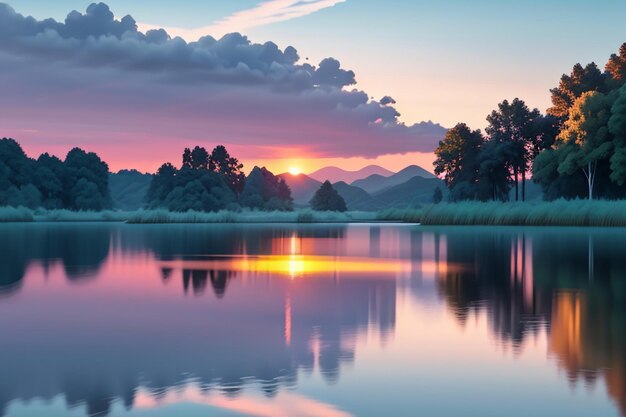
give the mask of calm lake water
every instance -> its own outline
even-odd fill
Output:
[[[224,225],[25,224],[0,227],[0,416],[258,416],[262,417],[353,416],[626,416],[626,231],[614,229],[432,228],[403,225],[270,226]]]

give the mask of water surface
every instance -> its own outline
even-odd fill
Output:
[[[63,224],[0,225],[0,416],[270,416],[529,416],[626,416],[626,233],[618,229],[430,228],[402,225],[311,225],[307,226]]]

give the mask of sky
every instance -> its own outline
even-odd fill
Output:
[[[374,162],[394,171],[413,163],[432,170],[432,151],[446,129],[462,121],[474,128],[484,128],[486,115],[502,100],[518,97],[543,111],[549,106],[549,91],[576,62],[597,62],[601,67],[626,39],[626,1],[605,0],[601,4],[577,0],[472,0],[385,0],[182,0],[172,1],[134,0],[107,0],[115,20],[131,14],[140,31],[160,28],[191,43],[208,34],[218,41],[183,45],[175,41],[132,39],[124,33],[124,22],[111,26],[102,10],[86,14],[96,20],[74,19],[70,26],[28,23],[0,10],[0,58],[0,136],[14,136],[33,157],[46,150],[61,155],[75,145],[100,153],[113,170],[133,167],[152,172],[164,161],[178,162],[182,147],[198,144],[209,148],[222,142],[249,167],[260,163],[279,173],[295,166],[307,172],[329,164],[353,170]],[[72,9],[85,15],[89,0],[12,0],[7,3],[15,12],[42,20],[50,17],[62,23]],[[234,31],[248,37],[221,38]]]

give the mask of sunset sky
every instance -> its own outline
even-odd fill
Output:
[[[414,162],[431,171],[432,151],[445,131],[461,120],[476,128],[484,128],[486,115],[501,99],[519,97],[543,111],[549,106],[549,90],[574,63],[596,61],[601,67],[626,39],[626,3],[623,0],[604,0],[601,5],[579,0],[180,0],[175,2],[107,0],[111,15],[106,7],[93,7],[86,13],[89,1],[69,0],[16,0],[0,5],[0,136],[15,137],[32,157],[46,151],[62,156],[74,145],[98,152],[112,169],[135,168],[153,172],[163,161],[178,163],[182,148],[198,144],[208,148],[222,143],[249,168],[260,163],[277,172],[299,166],[306,173],[329,164],[353,170],[374,162],[394,171]],[[134,22],[128,19],[114,23],[130,13],[141,32],[164,27],[170,35],[194,42],[206,34],[218,40],[184,43],[182,40],[166,40],[161,32],[151,32],[150,37],[135,33]],[[63,24],[69,11],[76,10],[85,15],[73,15]],[[225,33],[238,32],[249,38],[232,35],[220,40]],[[23,18],[32,15],[37,21]]]

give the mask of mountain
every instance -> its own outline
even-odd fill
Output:
[[[405,182],[388,188],[373,194],[373,197],[386,203],[391,207],[402,208],[414,206],[422,204],[428,204],[433,202],[433,198],[434,190],[438,187],[442,190],[445,201],[447,194],[447,190],[443,181],[437,178],[425,178],[420,176],[416,176]]]
[[[323,168],[308,175],[310,177],[321,182],[328,180],[332,183],[344,182],[349,184],[357,180],[365,178],[374,175],[380,175],[386,177],[393,175],[394,173],[382,167],[375,165],[371,165],[356,171],[349,171],[333,166]]]
[[[111,173],[109,176],[109,186],[113,202],[114,208],[124,210],[137,210],[144,207],[146,195],[152,179],[152,174],[144,174],[135,170],[122,170],[117,173]]]
[[[387,208],[388,206],[385,202],[372,196],[364,190],[358,187],[353,186],[341,181],[332,185],[344,199],[349,210],[366,211],[378,211]]]
[[[403,183],[415,177],[420,177],[430,179],[435,179],[436,177],[431,173],[420,167],[415,165],[412,165],[405,168],[399,172],[390,176],[385,176],[377,174],[372,175],[360,180],[354,181],[351,185],[356,186],[363,189],[369,193],[374,194],[383,190]]]
[[[279,174],[278,176],[284,179],[287,184],[290,188],[294,203],[298,206],[308,206],[311,199],[315,193],[320,187],[322,183],[304,174],[295,175],[288,173]]]
[[[387,204],[379,199],[373,197],[363,189],[348,184],[344,182],[339,182],[332,185],[345,200],[349,210],[370,211],[376,211],[387,208]],[[290,188],[294,199],[294,205],[302,207],[308,207],[310,201],[315,193],[320,187],[322,183],[304,174],[294,175],[287,173],[278,175],[286,181]]]

